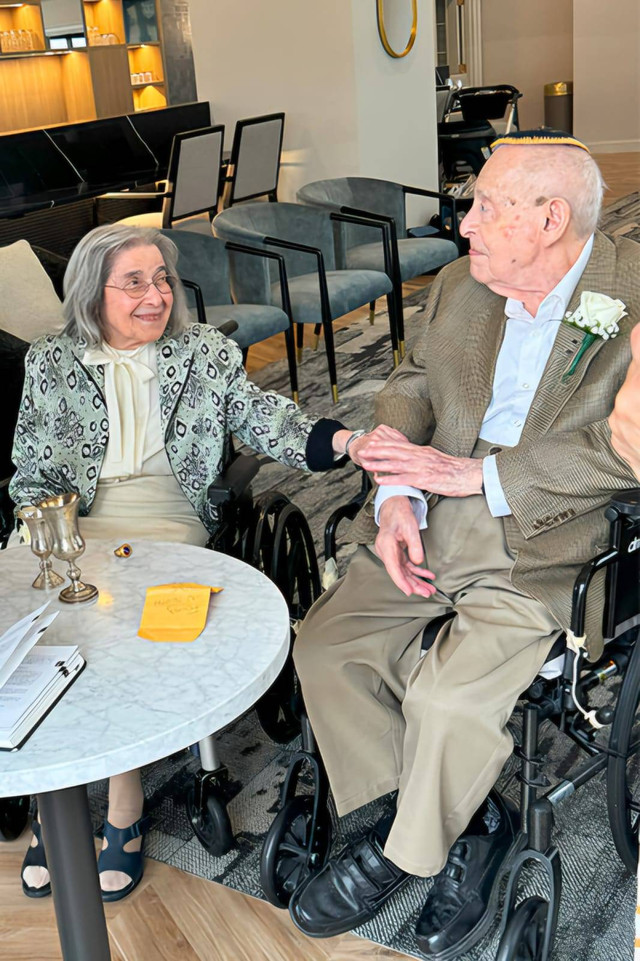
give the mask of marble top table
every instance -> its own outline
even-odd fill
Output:
[[[102,779],[159,760],[223,728],[252,706],[276,678],[286,658],[289,644],[289,617],[285,601],[271,581],[255,569],[232,557],[189,545],[140,541],[134,544],[131,558],[117,558],[112,542],[88,541],[85,554],[79,559],[83,579],[99,587],[98,601],[74,606],[58,602],[58,590],[47,593],[29,587],[37,571],[37,560],[26,546],[0,552],[0,626],[2,630],[51,598],[50,610],[61,610],[39,644],[78,644],[88,666],[19,751],[0,754],[0,797],[45,792]],[[211,597],[206,627],[197,640],[187,643],[154,643],[137,636],[147,586],[172,582],[194,582],[224,587],[222,592]],[[63,563],[54,559],[57,571],[63,572]]]

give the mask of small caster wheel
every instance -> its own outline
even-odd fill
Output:
[[[295,890],[314,873],[324,866],[330,850],[332,830],[330,816],[326,810],[319,812],[314,837],[311,837],[311,830],[314,798],[308,795],[294,797],[286,803],[277,815],[266,836],[261,855],[260,872],[261,885],[268,901],[278,907],[286,908]]]
[[[29,817],[30,801],[30,795],[17,797],[0,799],[0,841],[12,841],[19,837],[23,831],[27,823]]]
[[[196,784],[188,789],[185,802],[188,819],[196,836],[206,851],[214,857],[220,857],[228,853],[233,847],[235,843],[230,821],[225,802],[215,786],[204,784],[202,792],[202,803],[198,805],[196,801]]]
[[[545,933],[550,905],[546,899],[537,896],[528,898],[517,905],[508,922],[497,952],[496,961],[545,961],[549,955],[543,953]]]

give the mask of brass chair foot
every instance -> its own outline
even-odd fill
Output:
[[[292,394],[292,398],[295,404],[299,405],[299,392],[297,391],[293,391]]]
[[[298,347],[296,349],[296,359],[298,364],[302,362],[303,353],[302,348]]]
[[[333,403],[336,404],[338,403],[338,389],[336,384],[332,384],[331,387],[332,391]]]
[[[374,325],[375,321],[375,308],[370,308],[369,311],[369,321],[370,325]]]
[[[399,363],[399,354],[398,350],[393,349],[393,366],[394,368],[398,367]]]
[[[399,348],[400,358],[403,359],[406,355],[405,345],[405,341],[401,340],[400,342],[399,340]]]
[[[318,349],[320,336],[315,334],[313,336],[312,349],[315,351],[319,350]]]

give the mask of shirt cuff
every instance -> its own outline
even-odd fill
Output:
[[[379,487],[376,493],[374,501],[374,516],[376,524],[379,526],[379,515],[382,504],[389,498],[395,496],[406,496],[410,498],[412,508],[420,530],[427,529],[427,504],[425,496],[421,490],[408,486],[397,485],[399,486],[389,486]]]
[[[336,455],[332,446],[332,440],[335,433],[346,428],[340,421],[325,418],[321,418],[313,426],[307,439],[306,450],[306,457],[307,465],[310,471],[325,471],[346,462],[344,454]]]
[[[485,495],[490,512],[493,517],[501,517],[510,515],[512,512],[506,500],[502,486],[500,482],[495,455],[489,455],[484,458],[482,463],[483,469],[483,482]]]

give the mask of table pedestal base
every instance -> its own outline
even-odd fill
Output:
[[[39,794],[37,798],[39,815],[42,826],[62,954],[64,961],[110,961],[111,956],[97,870],[92,828],[85,785]]]

